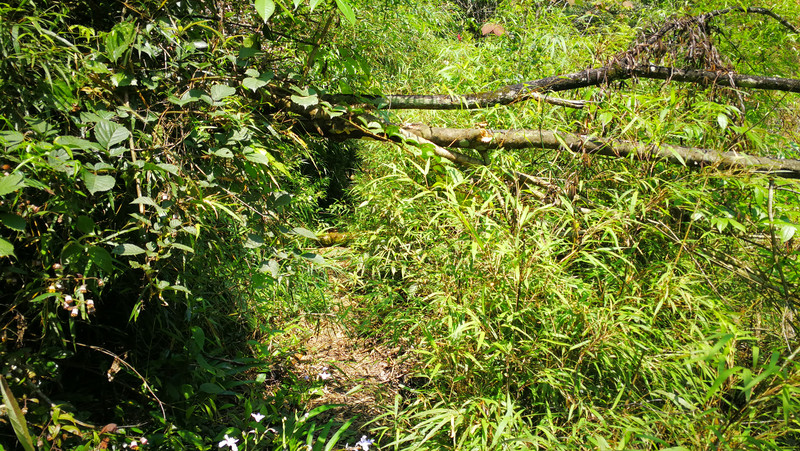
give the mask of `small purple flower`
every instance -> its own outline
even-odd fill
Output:
[[[366,435],[362,435],[360,442],[355,443],[354,447],[357,449],[360,446],[363,450],[364,451],[369,451],[369,447],[374,443],[374,439],[368,439]]]

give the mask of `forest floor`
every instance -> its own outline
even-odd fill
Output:
[[[347,255],[350,251],[344,248],[325,248],[318,251],[334,266],[327,271],[330,283],[327,292],[333,312],[301,320],[299,325],[309,333],[299,345],[302,351],[295,356],[292,371],[297,377],[312,381],[323,381],[322,387],[305,407],[308,411],[323,405],[338,405],[335,409],[325,412],[322,417],[333,417],[336,422],[343,422],[352,419],[357,428],[386,412],[380,406],[391,405],[404,386],[403,381],[414,366],[408,359],[409,355],[398,346],[388,346],[373,338],[360,336],[353,324],[358,323],[356,301],[351,294],[353,288],[351,260]]]

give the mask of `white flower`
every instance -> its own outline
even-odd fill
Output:
[[[256,422],[260,423],[265,417],[265,415],[258,413],[252,413],[251,415]]]
[[[223,441],[219,442],[219,448],[225,447],[226,446],[230,447],[233,451],[238,451],[238,446],[235,444],[239,441],[238,440],[231,437],[230,437],[226,434]]]
[[[332,376],[328,371],[326,367],[322,372],[318,374],[318,377],[322,380],[324,381],[330,379]]]
[[[360,446],[364,451],[369,451],[369,447],[374,443],[374,440],[370,439],[368,439],[366,435],[363,435],[360,441],[354,444],[354,446],[356,449]]]

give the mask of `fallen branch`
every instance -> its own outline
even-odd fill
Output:
[[[800,79],[759,76],[720,71],[710,71],[690,69],[679,69],[654,65],[638,65],[629,67],[619,62],[612,65],[506,86],[498,90],[466,95],[396,95],[374,96],[336,95],[323,96],[323,100],[333,103],[354,105],[368,103],[384,109],[424,109],[433,110],[478,109],[501,105],[506,105],[533,99],[578,108],[583,107],[583,103],[567,104],[568,100],[550,98],[544,93],[572,90],[605,84],[610,82],[635,78],[655,79],[699,84],[705,86],[715,85],[725,87],[800,92]]]
[[[760,14],[772,17],[793,33],[798,33],[798,29],[782,17],[767,9],[754,7],[749,8],[733,7],[706,13],[698,16],[670,21],[631,49],[614,57],[604,66],[564,75],[559,75],[506,86],[493,91],[464,95],[387,95],[383,96],[327,95],[322,99],[335,104],[366,104],[385,109],[434,109],[439,110],[462,109],[477,109],[509,104],[533,99],[567,107],[582,108],[585,102],[548,97],[548,93],[578,89],[636,77],[728,87],[800,92],[800,80],[796,79],[739,74],[729,70],[731,66],[723,61],[713,45],[709,55],[705,55],[705,60],[697,60],[697,56],[689,56],[685,58],[718,70],[680,69],[648,63],[647,58],[667,51],[664,39],[668,34],[686,32],[692,28],[705,29],[707,23],[717,17],[733,12]],[[688,49],[673,46],[671,51],[675,54]],[[705,31],[694,37],[706,43]],[[689,53],[704,53],[696,49],[689,48]]]
[[[800,178],[800,160],[752,156],[735,152],[719,152],[714,150],[659,144],[650,145],[567,133],[559,133],[548,131],[522,130],[512,131],[500,130],[441,128],[429,127],[423,124],[410,124],[402,128],[439,146],[455,148],[467,148],[483,151],[494,149],[519,149],[524,148],[565,149],[575,153],[586,153],[617,157],[631,157],[638,160],[660,160],[675,164],[699,167],[711,166],[723,169],[739,169],[767,173],[786,178]]]
[[[722,169],[736,169],[770,174],[785,178],[800,178],[800,160],[754,156],[733,151],[723,152],[707,149],[678,146],[667,144],[648,144],[560,132],[531,130],[493,130],[481,128],[471,128],[467,129],[430,127],[424,124],[406,124],[398,129],[399,136],[388,136],[383,130],[395,130],[397,126],[387,124],[374,116],[362,115],[360,121],[356,115],[348,115],[331,118],[323,115],[316,117],[303,107],[295,104],[288,109],[303,117],[296,122],[294,132],[316,134],[336,140],[369,138],[396,142],[406,140],[412,137],[419,142],[432,144],[437,155],[462,165],[483,165],[485,161],[451,150],[458,148],[467,148],[482,152],[498,149],[521,149],[525,148],[562,149],[581,154],[585,153],[616,157],[626,157],[644,161],[660,160],[673,164],[694,167],[716,167]],[[366,129],[361,122],[372,123],[381,130]]]

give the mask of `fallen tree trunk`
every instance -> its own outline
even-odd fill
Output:
[[[644,161],[660,160],[675,164],[698,167],[712,166],[724,169],[738,169],[767,173],[786,178],[800,178],[800,160],[752,156],[736,152],[719,152],[713,150],[670,145],[666,144],[652,145],[573,134],[548,131],[522,130],[491,130],[474,128],[466,129],[429,127],[423,124],[411,124],[403,127],[403,129],[439,146],[453,148],[468,148],[480,151],[495,149],[517,149],[526,148],[565,149],[575,153],[585,153],[617,157],[629,157]]]
[[[464,129],[431,127],[425,124],[407,124],[399,127],[399,133],[391,133],[397,126],[380,122],[378,118],[370,117],[373,128],[364,127],[356,119],[337,118],[315,119],[310,118],[297,122],[296,132],[317,134],[336,140],[368,138],[399,142],[418,136],[420,142],[436,145],[435,154],[461,165],[483,165],[484,161],[458,152],[452,149],[471,149],[481,152],[490,150],[536,148],[557,150],[561,149],[581,154],[585,153],[613,157],[631,158],[643,161],[661,161],[691,167],[713,167],[765,173],[785,178],[800,178],[800,160],[754,156],[733,151],[723,152],[707,149],[661,144],[648,144],[560,132],[529,130],[492,130],[481,128]],[[302,111],[302,107],[292,110]]]

